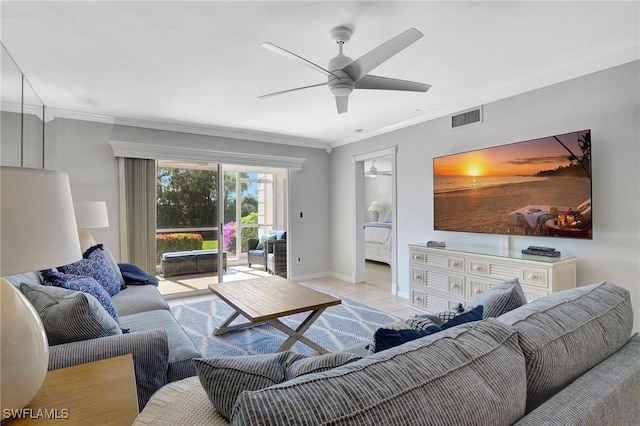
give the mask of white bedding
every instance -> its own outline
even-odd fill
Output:
[[[365,235],[365,242],[371,242],[381,244],[388,249],[392,248],[391,247],[391,229],[387,227],[369,226],[365,225],[364,231]]]

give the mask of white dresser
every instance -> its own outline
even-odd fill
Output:
[[[474,249],[464,250],[437,248],[430,248],[423,244],[410,244],[409,268],[410,286],[409,293],[411,306],[432,313],[456,308],[460,302],[465,306],[477,295],[494,285],[517,277],[528,301],[559,291],[576,287],[576,259],[572,257],[560,257],[556,258],[526,255],[513,251],[502,253]]]

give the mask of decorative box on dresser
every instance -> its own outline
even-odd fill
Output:
[[[549,257],[526,255],[514,251],[492,252],[486,249],[474,249],[464,250],[428,247],[424,244],[409,244],[409,259],[410,287],[409,291],[410,303],[413,307],[432,313],[456,308],[460,302],[465,306],[476,296],[494,285],[517,277],[526,297],[530,301],[555,292],[576,287],[576,259],[572,257]]]

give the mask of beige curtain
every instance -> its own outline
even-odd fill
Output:
[[[156,275],[156,241],[155,237],[156,227],[156,161],[151,159],[144,159],[124,158],[124,164],[126,217],[127,231],[127,245],[129,262],[138,265],[148,273]]]

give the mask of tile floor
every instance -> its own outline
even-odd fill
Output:
[[[324,290],[333,294],[359,302],[400,318],[406,318],[422,312],[409,307],[409,300],[391,294],[390,267],[385,264],[367,261],[366,267],[365,282],[361,283],[349,283],[336,278],[328,277],[298,282],[301,284]],[[214,282],[210,274],[193,275],[164,278],[160,276],[159,289],[170,305],[198,301],[212,296],[207,287],[209,283]],[[244,266],[232,266],[233,274],[225,276],[225,281],[247,279],[253,276],[265,276],[266,272]],[[194,291],[188,296],[185,291]]]

